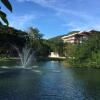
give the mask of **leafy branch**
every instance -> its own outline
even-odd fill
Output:
[[[0,17],[3,22],[8,26],[9,24],[9,22],[8,22],[6,13],[1,10],[1,6],[0,8]],[[0,0],[1,2],[8,10],[12,12],[12,7],[10,2],[8,1],[10,0]],[[0,23],[1,24],[2,24],[1,20]]]

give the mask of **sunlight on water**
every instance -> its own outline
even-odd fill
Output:
[[[1,68],[5,68],[5,69],[10,67],[6,66],[1,66]]]
[[[38,68],[40,66],[32,66],[32,68]]]
[[[37,73],[41,73],[41,71],[39,70],[32,70],[32,71]]]

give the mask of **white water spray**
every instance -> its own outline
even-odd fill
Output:
[[[15,46],[13,46],[17,52],[20,58],[22,66],[22,68],[26,68],[27,67],[35,60],[34,56],[34,52],[33,54],[32,49],[27,46],[26,46],[21,50],[23,51],[18,50],[20,49]]]

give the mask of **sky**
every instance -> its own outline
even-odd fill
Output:
[[[71,31],[76,31],[76,30],[80,31],[91,30],[91,29],[100,30],[100,0],[9,0],[11,3],[13,7],[13,11],[12,13],[7,10],[2,4],[1,8],[7,13],[8,17],[7,15],[10,25],[10,26],[26,31],[27,31],[29,27],[31,27],[38,28],[43,35],[44,33],[44,37],[46,38],[50,38],[59,35],[66,34]]]

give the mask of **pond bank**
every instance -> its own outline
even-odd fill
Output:
[[[64,57],[37,57],[37,59],[36,57],[37,61],[40,60],[47,61],[45,60],[49,61],[51,60],[58,61],[63,61],[67,59]],[[21,58],[17,57],[8,57],[10,58],[2,57],[4,58],[0,58],[0,61],[4,61],[15,60],[19,60]]]
[[[60,58],[52,57],[38,57],[37,59],[36,57],[36,62],[40,61],[38,62],[43,61],[61,61],[64,66],[68,68],[87,68],[100,69],[100,67],[92,66],[84,66],[76,65],[78,66],[70,65],[67,61],[67,59],[62,57],[63,58],[59,57]],[[16,57],[13,57],[9,58],[0,58],[0,62],[4,62],[8,61],[12,62],[10,61],[18,61],[19,63],[20,59],[21,58]]]
[[[2,57],[4,58],[0,58],[0,61],[4,61],[15,60],[19,60],[21,58],[15,57],[6,58],[8,57]]]
[[[38,58],[37,59],[37,60],[42,61],[65,61],[67,59],[64,57],[40,57]]]

